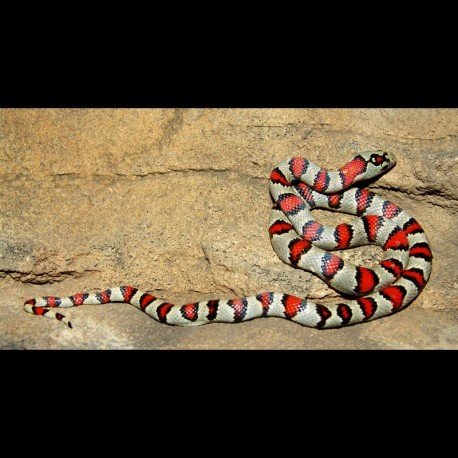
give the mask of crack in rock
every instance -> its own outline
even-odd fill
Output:
[[[46,284],[50,284],[62,281],[68,278],[80,278],[87,274],[100,271],[96,269],[88,269],[81,271],[72,270],[55,272],[51,271],[38,273],[39,272],[27,271],[28,272],[4,269],[0,271],[0,278],[6,278],[8,277],[16,281],[27,284],[37,284],[41,285]]]

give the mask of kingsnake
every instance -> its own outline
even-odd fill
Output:
[[[432,255],[428,240],[420,224],[397,205],[384,199],[365,189],[356,187],[350,188],[354,183],[376,177],[395,165],[396,159],[393,154],[380,151],[369,151],[357,155],[337,171],[326,171],[304,158],[294,157],[282,163],[270,173],[270,190],[274,203],[270,216],[269,231],[273,248],[283,262],[314,273],[332,287],[347,296],[357,296],[353,299],[343,299],[334,304],[315,303],[307,299],[277,292],[266,292],[247,297],[224,300],[209,300],[181,305],[171,304],[131,286],[120,286],[97,293],[84,293],[62,298],[52,296],[38,297],[24,302],[24,310],[32,314],[53,317],[72,327],[70,322],[62,314],[49,309],[56,307],[70,307],[86,304],[100,304],[123,302],[131,304],[161,323],[183,326],[218,322],[235,323],[262,317],[281,317],[312,328],[334,328],[365,322],[391,314],[404,308],[418,296],[430,276]],[[382,246],[385,258],[373,269],[352,265],[329,251],[369,244]],[[344,223],[328,228],[314,220],[310,210],[320,208],[357,215],[350,223]]]

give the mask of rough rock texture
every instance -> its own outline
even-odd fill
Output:
[[[0,320],[0,348],[20,349],[109,348],[172,349],[377,349],[458,348],[457,208],[458,192],[458,110],[450,109],[177,109],[123,110],[103,109],[5,109],[0,111]],[[55,320],[29,315],[22,310],[23,301],[38,295],[69,295],[77,292],[95,291],[122,284],[130,284],[173,302],[182,303],[206,299],[235,297],[270,290],[329,300],[338,296],[319,279],[282,263],[272,250],[266,228],[271,204],[267,182],[271,169],[290,156],[301,155],[330,170],[342,166],[354,153],[370,149],[384,149],[397,153],[398,165],[369,188],[397,203],[421,222],[430,239],[434,255],[432,278],[418,299],[398,314],[349,328],[321,331],[276,318],[259,319],[243,323],[181,328],[160,324],[128,304],[85,306],[64,310],[74,323],[73,331]],[[348,250],[342,257],[368,266],[382,257],[379,248]],[[317,212],[319,220],[333,225],[348,220],[346,215]]]

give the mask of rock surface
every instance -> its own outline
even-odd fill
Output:
[[[457,212],[458,190],[458,109],[204,109],[4,109],[0,111],[0,301],[0,348],[11,349],[376,349],[458,348]],[[395,152],[399,161],[393,170],[370,185],[370,189],[399,204],[422,224],[431,241],[434,257],[431,279],[419,298],[398,314],[353,327],[323,331],[306,328],[279,318],[259,319],[234,325],[222,324],[185,328],[164,326],[127,304],[84,306],[64,311],[74,324],[73,330],[53,320],[26,314],[22,309],[23,301],[38,295],[66,295],[86,291],[95,291],[122,284],[130,284],[173,302],[182,303],[206,299],[235,297],[270,290],[329,300],[338,296],[319,279],[282,263],[272,250],[266,228],[271,204],[268,186],[270,171],[285,159],[298,154],[330,170],[340,167],[356,152],[378,148]],[[342,253],[342,257],[368,266],[381,258],[379,249],[364,247]],[[320,211],[317,218],[330,225],[346,221],[347,216]]]

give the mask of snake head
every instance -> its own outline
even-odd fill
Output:
[[[385,151],[379,151],[366,151],[365,153],[361,153],[360,156],[366,161],[367,167],[366,173],[374,174],[374,176],[386,170],[390,169],[396,165],[396,157],[393,153],[389,153]]]
[[[381,151],[380,150],[375,152],[367,152],[360,155],[363,156],[367,155],[367,159],[368,169],[374,167],[379,170],[384,171],[389,169],[393,167],[396,163],[396,156],[392,153]]]
[[[339,169],[340,179],[342,185],[342,189],[346,189],[355,183],[360,181],[374,178],[393,167],[396,163],[396,158],[394,154],[382,151],[367,151],[356,155],[345,165]]]

